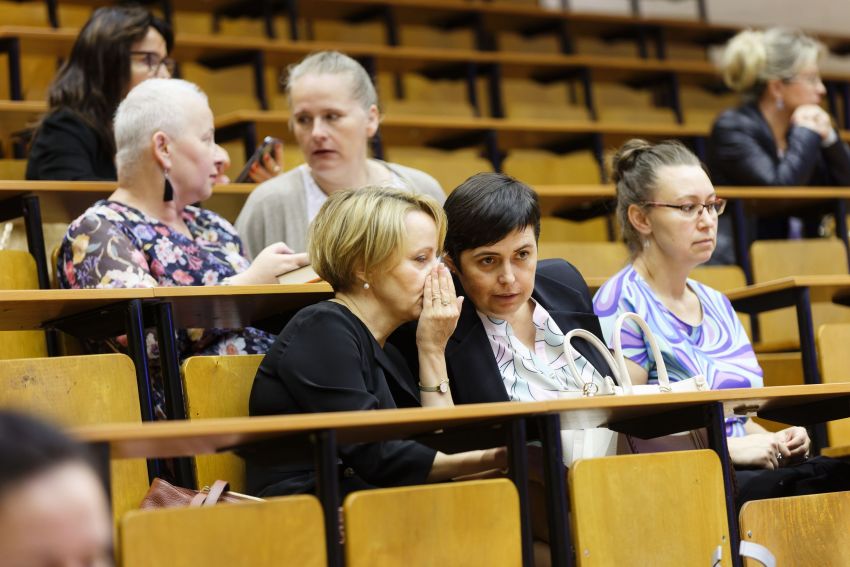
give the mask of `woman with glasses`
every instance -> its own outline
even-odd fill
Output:
[[[771,186],[829,186],[850,184],[850,148],[840,140],[829,115],[819,106],[826,90],[820,77],[818,64],[826,52],[824,45],[798,31],[778,28],[763,31],[742,31],[727,44],[722,63],[723,78],[728,87],[742,95],[743,105],[720,114],[713,127],[708,145],[707,164],[715,185]],[[787,217],[760,218],[756,226],[756,238],[785,238],[789,236],[819,236],[819,216],[817,210],[804,213],[804,222],[794,221],[790,223]],[[722,261],[731,262],[731,227],[723,223],[718,246]]]
[[[81,30],[67,59],[56,75],[48,91],[48,113],[42,120],[34,136],[27,165],[26,178],[34,180],[117,180],[113,129],[113,117],[119,104],[133,87],[150,78],[170,78],[174,72],[176,62],[168,56],[175,44],[170,26],[141,7],[117,6],[98,8]],[[271,178],[279,168],[273,159],[251,173],[253,180],[259,182]],[[219,182],[228,180],[221,174],[230,164],[226,152],[220,167]]]
[[[687,277],[693,268],[708,261],[714,250],[719,216],[724,211],[725,201],[719,197],[696,156],[677,141],[668,141],[654,145],[642,140],[631,140],[622,146],[613,158],[613,177],[617,192],[617,216],[631,253],[631,263],[601,287],[594,298],[594,308],[608,344],[613,345],[613,324],[622,312],[635,312],[647,322],[660,348],[671,380],[676,381],[702,374],[713,389],[763,387],[763,375],[749,340],[728,299],[721,293]],[[726,420],[729,453],[735,467],[758,470],[775,470],[808,461],[810,441],[805,428],[791,427],[773,434],[746,417],[733,417]],[[627,325],[622,329],[621,337],[632,383],[643,384],[657,379],[656,362],[645,338],[637,327]],[[739,502],[763,497],[784,495],[783,490],[803,491],[792,482],[773,483],[750,471],[738,473]],[[835,462],[818,459],[806,463],[813,474],[829,474]],[[803,469],[791,467],[791,473],[805,475]]]

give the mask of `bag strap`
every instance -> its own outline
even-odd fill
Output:
[[[656,340],[644,319],[634,312],[624,312],[615,320],[613,332],[614,356],[623,380],[621,384],[626,394],[632,394],[633,387],[625,360],[622,345],[622,329],[626,320],[630,320],[636,323],[643,333],[649,345],[656,363],[659,385],[662,392],[671,390],[666,366]]]
[[[564,338],[564,348],[567,361],[568,367],[574,379],[579,383],[581,382],[581,375],[576,366],[575,360],[580,354],[572,346],[571,342],[573,338],[580,338],[586,341],[600,353],[607,364],[611,372],[616,383],[620,385],[619,367],[606,344],[601,341],[596,335],[585,329],[577,328],[568,332]]]
[[[215,505],[225,491],[229,488],[229,484],[223,480],[216,480],[210,489],[207,496],[202,505],[203,507]]]

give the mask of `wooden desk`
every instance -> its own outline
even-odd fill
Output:
[[[804,379],[807,384],[819,384],[821,380],[817,360],[817,355],[811,308],[811,302],[833,302],[846,305],[850,303],[850,275],[830,275],[826,276],[803,276],[783,278],[725,292],[736,311],[754,314],[790,306],[794,306],[796,310]],[[813,445],[818,450],[828,445],[825,428],[817,425],[813,432]]]
[[[336,444],[414,437],[439,430],[431,440],[466,432],[473,447],[487,437],[473,427],[490,428],[507,423],[516,428],[523,418],[540,419],[547,483],[553,508],[562,512],[550,516],[550,521],[561,522],[550,526],[551,533],[568,533],[563,469],[561,465],[560,429],[603,426],[643,436],[671,433],[682,428],[707,426],[714,431],[715,447],[726,464],[724,415],[753,414],[805,426],[817,420],[836,419],[850,416],[850,384],[824,385],[728,390],[693,393],[674,393],[651,396],[600,397],[528,403],[473,404],[448,408],[426,408],[208,420],[88,426],[74,429],[73,434],[85,442],[102,444],[114,458],[169,457],[209,453],[272,440],[296,459],[301,459],[301,450],[309,445],[311,437],[316,446],[319,477],[323,482],[322,497],[328,510],[335,511],[337,502],[329,499],[334,492],[332,485],[336,480]],[[553,538],[553,564],[568,565],[569,545],[565,538]],[[736,526],[734,502],[730,500],[730,525]],[[524,439],[512,444],[512,454],[524,452],[515,450]],[[336,513],[328,513],[325,517],[335,523]],[[335,526],[329,526],[329,534],[337,534]],[[726,467],[728,489],[731,481]]]

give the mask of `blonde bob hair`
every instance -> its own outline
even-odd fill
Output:
[[[407,238],[406,215],[411,212],[420,211],[432,218],[436,225],[438,238],[437,253],[442,250],[446,232],[446,216],[438,202],[429,196],[414,194],[401,190],[379,187],[366,187],[336,192],[328,198],[310,226],[308,233],[308,251],[314,269],[320,277],[330,283],[335,291],[347,291],[364,282],[358,279],[358,272],[365,274],[365,281],[385,273],[398,263]]]
[[[724,81],[729,88],[751,99],[758,99],[764,91],[767,82],[774,79],[789,80],[796,76],[805,66],[819,62],[827,52],[824,44],[798,30],[782,28],[772,28],[763,31],[745,30],[739,33],[729,41],[724,52],[721,65]]]

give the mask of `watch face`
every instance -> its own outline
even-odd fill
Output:
[[[448,381],[444,381],[439,383],[438,388],[441,393],[446,393],[448,390]]]

